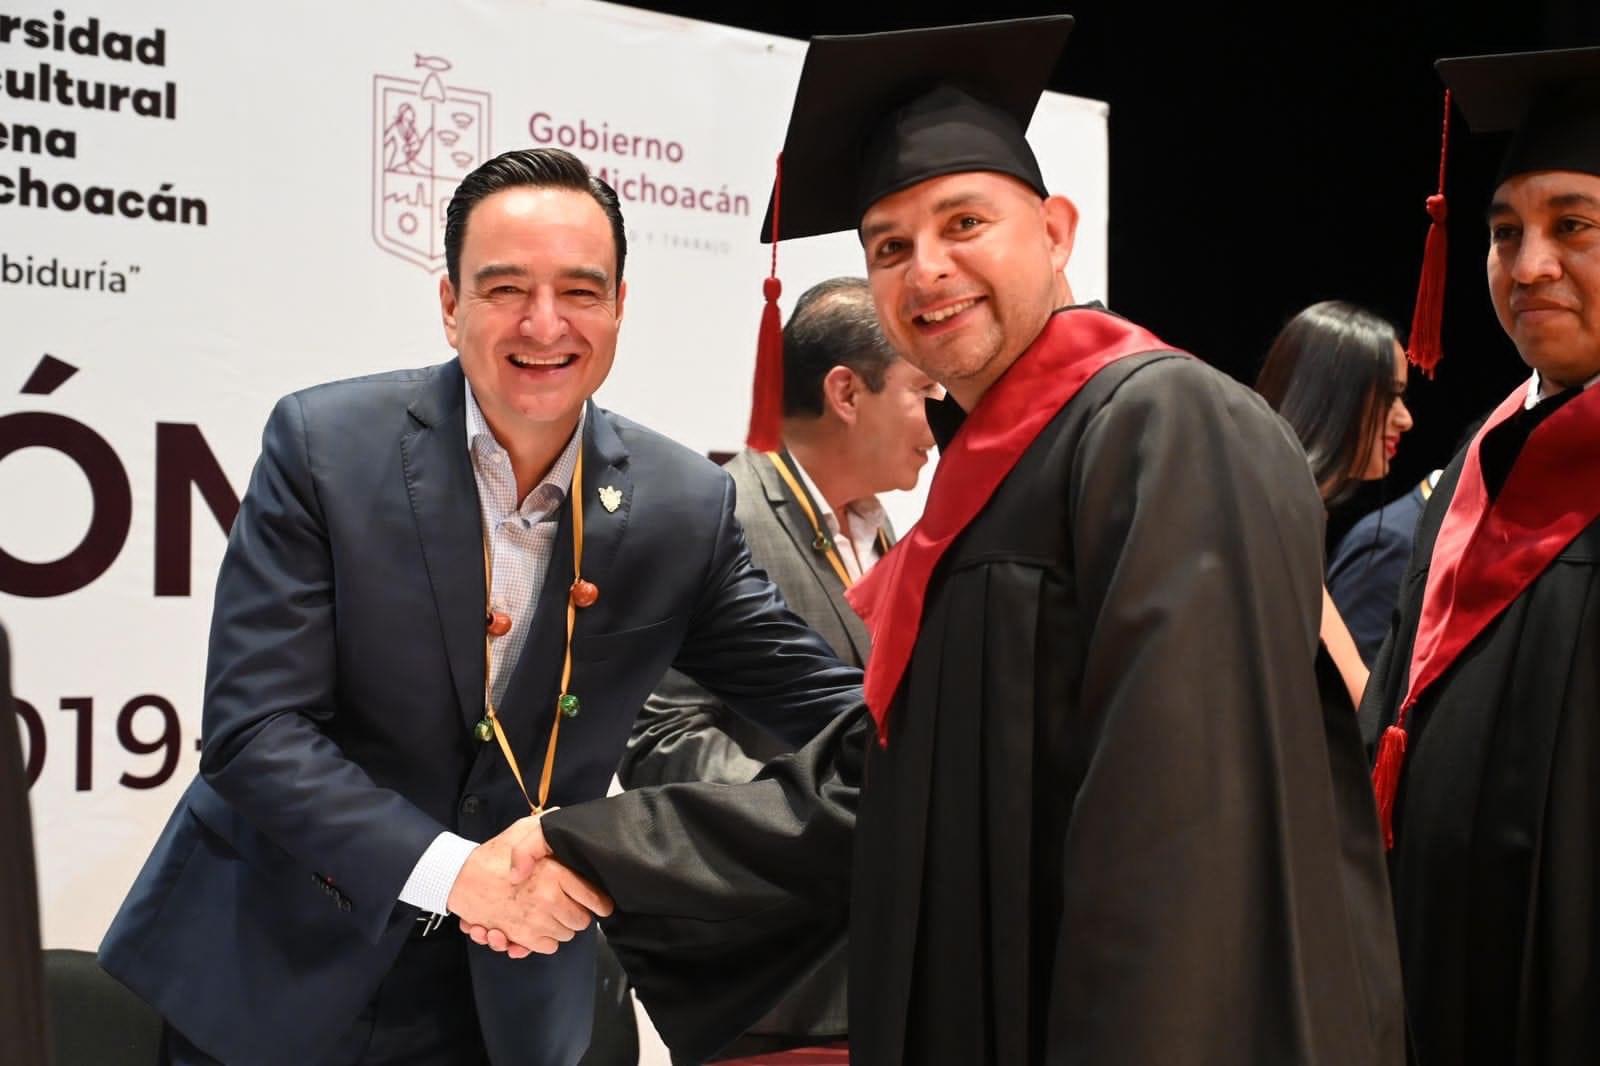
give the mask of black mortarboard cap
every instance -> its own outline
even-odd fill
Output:
[[[780,240],[855,229],[867,207],[887,195],[938,175],[980,170],[1009,174],[1046,196],[1042,173],[1024,134],[1073,25],[1071,16],[1057,15],[955,26],[846,36],[817,36],[810,41],[799,83],[782,154]],[[772,240],[772,204],[770,200],[760,239]]]
[[[1512,132],[1512,137],[1497,180],[1537,170],[1565,170],[1600,175],[1600,47],[1442,59],[1435,66],[1474,133]]]

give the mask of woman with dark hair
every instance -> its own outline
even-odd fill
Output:
[[[1408,377],[1405,355],[1392,326],[1377,315],[1343,301],[1323,301],[1301,311],[1281,331],[1270,348],[1254,387],[1293,429],[1302,444],[1325,505],[1331,507],[1347,499],[1360,483],[1385,477],[1403,434],[1414,424],[1403,399]],[[1344,622],[1324,587],[1322,638],[1354,703],[1359,704],[1369,672]]]

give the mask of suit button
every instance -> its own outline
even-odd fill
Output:
[[[352,908],[351,901],[347,898],[340,898],[338,904],[339,908],[341,912],[350,912]]]
[[[468,816],[472,816],[478,814],[482,807],[482,801],[477,795],[469,794],[462,799],[460,806],[461,814]]]

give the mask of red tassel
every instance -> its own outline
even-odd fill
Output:
[[[1404,763],[1407,739],[1407,734],[1402,726],[1397,724],[1387,727],[1381,737],[1377,756],[1372,773],[1373,786],[1386,851],[1392,849],[1394,844],[1393,813],[1398,786]]]
[[[776,274],[776,262],[779,237],[779,214],[781,191],[781,152],[777,158],[773,195],[770,274],[763,284],[765,302],[758,332],[756,366],[753,380],[751,413],[746,442],[748,447],[763,453],[780,449],[783,397],[783,349],[781,316],[777,302],[781,292],[781,283]]]
[[[1447,263],[1447,207],[1444,193],[1450,112],[1450,94],[1447,89],[1445,96],[1438,191],[1426,200],[1426,208],[1431,220],[1427,234],[1415,308],[1410,333],[1409,360],[1431,379],[1442,355],[1441,334]]]
[[[779,450],[783,396],[782,331],[780,312],[777,303],[782,283],[774,276],[764,280],[765,303],[759,327],[756,364],[752,396],[752,408],[746,443],[752,449],[763,452]]]

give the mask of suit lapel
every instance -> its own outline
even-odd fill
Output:
[[[559,685],[566,644],[566,608],[574,576],[571,507],[584,507],[583,576],[600,590],[601,599],[619,592],[609,582],[630,514],[634,489],[626,471],[628,454],[606,412],[589,403],[585,417],[582,498],[571,492],[557,512],[558,529],[548,569],[535,608],[528,638],[508,684],[501,709],[507,734],[524,765],[530,791],[535,788]],[[580,608],[575,617],[575,639],[589,630],[595,612]],[[606,509],[600,493],[601,488],[615,489],[621,498],[614,512]],[[571,689],[582,698],[581,683],[575,669]]]
[[[484,611],[485,593],[479,501],[466,440],[464,379],[457,360],[438,367],[419,386],[408,411],[415,425],[401,440],[402,464],[424,559],[441,626],[446,654],[463,721],[470,726],[482,716],[484,683]]]
[[[633,487],[628,471],[628,453],[616,431],[609,414],[590,403],[586,423],[585,479],[582,502],[584,519],[583,575],[605,593],[629,521],[633,499]],[[615,503],[614,511],[606,506],[607,499]]]
[[[768,457],[762,453],[747,452],[763,487],[766,499],[777,521],[794,543],[795,549],[826,594],[826,598],[850,641],[857,661],[865,663],[870,645],[870,638],[863,622],[844,600],[845,587],[823,554],[815,548],[816,533],[800,505]],[[819,501],[812,501],[814,507],[825,506]],[[786,461],[793,461],[785,454]]]

